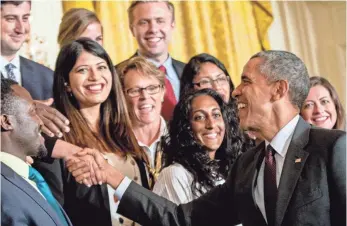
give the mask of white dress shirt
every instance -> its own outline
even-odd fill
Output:
[[[193,181],[193,177],[191,173],[185,168],[181,164],[175,163],[163,169],[159,176],[157,181],[154,186],[153,191],[155,193],[177,204],[182,204],[187,203],[197,198],[203,194],[199,194],[201,193],[194,194],[191,187]],[[223,179],[221,179],[217,181],[216,180],[215,185],[223,184],[226,181]],[[205,193],[209,190],[202,188],[200,189]],[[195,186],[200,187],[200,183]]]
[[[276,184],[278,189],[284,162],[286,154],[294,132],[296,126],[299,120],[299,115],[296,115],[293,119],[282,128],[274,137],[271,142],[265,140],[266,148],[270,144],[275,151],[276,151],[275,155],[276,165]],[[257,184],[254,191],[255,193],[255,201],[259,208],[265,220],[267,221],[265,208],[264,195],[264,173],[265,161],[263,160],[261,165],[259,171],[257,179]]]
[[[8,78],[7,70],[5,68],[6,65],[10,63],[14,65],[16,67],[13,70],[13,72],[15,76],[17,82],[21,85],[22,83],[21,75],[20,70],[20,58],[18,54],[16,54],[16,55],[12,60],[11,62],[10,62],[2,56],[0,56],[0,70],[4,77],[7,78]]]
[[[139,146],[143,148],[147,154],[149,158],[150,162],[150,165],[153,169],[155,166],[155,158],[158,144],[160,143],[162,136],[166,135],[167,133],[167,126],[165,120],[160,116],[161,119],[159,131],[159,135],[156,140],[152,142],[153,143],[148,146],[146,145],[137,139]]]
[[[35,182],[29,179],[29,165],[21,159],[15,156],[5,152],[0,152],[0,161],[5,164],[26,181],[39,193],[41,194],[44,199],[46,199],[45,198],[39,190]]]

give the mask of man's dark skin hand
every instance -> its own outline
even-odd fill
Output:
[[[50,137],[54,137],[55,136],[59,138],[63,137],[62,131],[64,132],[68,132],[70,131],[69,124],[70,123],[68,119],[61,113],[57,110],[50,106],[53,104],[53,98],[49,99],[40,101],[41,100],[35,100],[36,110],[37,114],[40,118],[43,121],[44,125],[42,129],[43,132]]]

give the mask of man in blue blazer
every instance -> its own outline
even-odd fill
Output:
[[[1,47],[0,68],[2,75],[6,78],[11,78],[27,89],[31,95],[35,100],[45,100],[52,97],[53,74],[52,70],[42,65],[20,56],[19,56],[18,52],[27,38],[30,32],[30,25],[29,20],[31,8],[31,1],[1,1]]]
[[[299,115],[301,107],[309,91],[309,77],[304,63],[292,53],[281,51],[264,51],[252,56],[244,68],[241,77],[241,84],[233,91],[233,95],[237,100],[241,128],[251,131],[257,136],[262,137],[266,140],[254,149],[246,151],[236,160],[232,167],[225,184],[219,186],[192,202],[178,206],[137,185],[107,164],[103,157],[94,152],[101,171],[96,170],[97,181],[104,181],[116,189],[115,196],[120,201],[118,209],[119,213],[143,225],[234,225],[241,222],[243,226],[287,226],[318,225],[327,226],[346,225],[346,132],[337,130],[329,130],[313,127],[304,121]],[[81,180],[80,175],[73,168],[69,167],[77,175],[77,180]]]
[[[35,104],[29,93],[22,87],[12,80],[8,79],[1,79],[1,173],[1,225],[7,226],[24,225],[66,226],[71,225],[69,218],[53,196],[45,181],[39,173],[25,162],[26,156],[44,156],[48,153],[44,143],[44,138],[40,135],[40,131],[43,124],[35,112]]]

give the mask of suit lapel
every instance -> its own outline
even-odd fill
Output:
[[[22,86],[28,90],[28,92],[32,94],[37,92],[36,88],[38,84],[41,84],[41,81],[39,80],[39,76],[36,76],[35,73],[34,69],[29,63],[28,65],[28,60],[22,57],[20,57],[20,69],[22,81]]]
[[[108,211],[109,213],[110,209],[110,205],[109,201],[108,192],[107,185],[105,184],[101,184],[103,185],[100,185],[101,194],[103,199],[103,203],[105,207]]]
[[[254,157],[254,161],[255,165],[254,174],[252,182],[252,199],[254,203],[253,205],[256,207],[256,212],[254,216],[256,218],[258,218],[259,219],[255,221],[260,223],[258,224],[261,225],[267,225],[265,220],[257,204],[256,205],[255,193],[255,189],[257,185],[257,180],[261,164],[264,158],[264,153],[263,151],[265,147],[265,141],[264,141],[258,145],[256,149],[256,153]]]
[[[238,173],[237,183],[238,191],[239,189],[238,197],[241,201],[240,200],[241,209],[255,220],[253,221],[260,223],[257,225],[267,225],[258,206],[255,200],[255,190],[254,192],[256,186],[258,173],[263,157],[264,142],[261,143],[251,151],[252,158],[246,161],[241,169],[240,173]]]
[[[181,79],[181,78],[183,71],[183,67],[181,67],[179,63],[174,59],[172,57],[172,64],[177,74],[179,79]]]
[[[285,158],[278,190],[278,197],[277,201],[276,214],[275,225],[281,225],[286,211],[297,183],[302,171],[309,153],[303,149],[306,145],[308,141],[309,137],[310,130],[310,126],[300,117],[300,118],[296,127]]]
[[[252,196],[255,204],[255,188],[257,185],[257,179],[259,172],[260,166],[263,160],[264,156],[263,151],[265,147],[265,140],[256,147],[256,152],[254,156],[254,161],[255,165],[254,174],[252,182]],[[255,205],[257,206],[256,203]]]
[[[46,212],[56,224],[57,225],[62,225],[61,221],[60,220],[55,212],[45,199],[40,195],[38,191],[33,188],[30,184],[21,177],[16,174],[13,170],[6,165],[2,163],[1,164],[1,174],[10,182],[15,186],[21,190],[31,198],[36,203],[42,208],[42,210]],[[71,221],[67,220],[70,224],[71,226]],[[67,219],[69,219],[68,216]]]

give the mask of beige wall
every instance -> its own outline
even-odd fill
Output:
[[[327,78],[333,85],[336,89],[343,104],[346,108],[346,2],[316,1],[300,1],[293,2],[277,1],[273,1],[272,4],[274,16],[274,22],[269,32],[270,45],[272,49],[279,49],[291,51],[300,57],[304,61],[307,66],[310,76],[321,76]]]
[[[53,69],[54,69],[57,56],[59,49],[57,42],[57,38],[59,25],[62,17],[63,12],[62,7],[62,2],[57,0],[32,0],[31,15],[31,29],[30,42],[24,44],[20,51],[21,55],[32,59]]]

